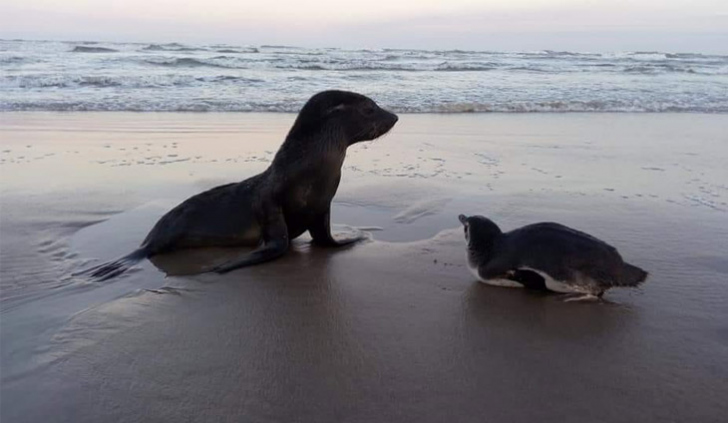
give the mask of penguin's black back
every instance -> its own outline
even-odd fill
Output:
[[[557,223],[545,222],[525,226],[507,233],[503,234],[501,254],[509,255],[516,268],[525,267],[544,272],[557,280],[563,281],[576,280],[577,272],[606,286],[620,285],[625,264],[617,250],[605,242],[593,236]]]

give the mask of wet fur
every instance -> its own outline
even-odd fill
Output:
[[[342,91],[324,91],[312,97],[302,109],[269,168],[262,173],[240,182],[222,185],[191,197],[170,211],[159,220],[136,251],[117,260],[80,272],[103,281],[118,275],[145,258],[183,248],[212,247],[257,246],[257,250],[212,270],[223,272],[273,259],[285,253],[291,240],[307,231],[311,233],[314,243],[329,246],[343,245],[357,239],[337,240],[331,235],[329,217],[331,202],[338,188],[347,148],[354,143],[375,139],[389,131],[397,121],[397,116],[377,106],[371,99],[359,94]]]

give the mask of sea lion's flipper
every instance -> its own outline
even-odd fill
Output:
[[[149,251],[143,246],[129,254],[116,260],[104,263],[72,274],[73,277],[82,276],[86,276],[90,279],[99,282],[107,280],[120,275],[142,260],[149,256]]]
[[[208,270],[220,273],[226,273],[233,270],[244,267],[262,263],[275,259],[283,255],[289,249],[289,243],[288,232],[283,213],[279,209],[276,212],[268,214],[263,230],[263,235],[264,243],[258,248],[251,252],[212,268]]]
[[[312,237],[312,241],[315,245],[330,247],[341,247],[361,240],[366,238],[362,234],[358,234],[349,236],[340,236],[335,239],[331,233],[330,224],[330,209],[327,209],[327,211],[316,218],[308,229]]]

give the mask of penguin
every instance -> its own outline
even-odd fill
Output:
[[[467,245],[467,257],[468,267],[478,280],[489,285],[535,289],[541,289],[571,295],[566,301],[599,300],[606,290],[615,287],[637,287],[646,281],[649,272],[624,261],[616,248],[593,236],[557,223],[549,222],[531,224],[505,233],[491,220],[480,215],[467,216],[460,214],[459,219],[463,226]]]

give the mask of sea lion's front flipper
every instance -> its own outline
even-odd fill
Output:
[[[348,245],[366,238],[363,234],[359,233],[354,235],[332,237],[330,226],[330,208],[326,212],[317,217],[308,229],[312,237],[312,241],[315,245],[330,247],[339,247]]]
[[[289,244],[288,231],[283,214],[279,209],[275,212],[268,214],[267,220],[263,226],[263,235],[264,243],[258,248],[249,253],[244,254],[239,257],[209,269],[209,271],[220,273],[226,273],[236,269],[269,261],[277,258],[283,255],[289,248]]]

